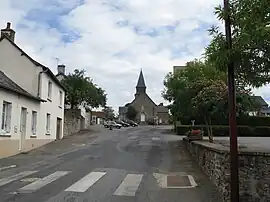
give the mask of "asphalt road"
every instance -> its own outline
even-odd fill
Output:
[[[221,201],[214,187],[193,161],[190,156],[184,148],[181,140],[176,136],[166,133],[163,128],[159,127],[144,126],[142,127],[109,131],[104,129],[102,133],[96,134],[97,138],[90,138],[85,135],[86,138],[79,137],[81,142],[74,145],[77,137],[69,140],[65,140],[66,144],[70,145],[70,148],[62,152],[54,153],[53,145],[46,148],[51,151],[44,151],[47,155],[42,158],[38,152],[32,152],[16,159],[21,159],[21,165],[16,168],[0,172],[0,202],[212,202],[217,202]]]

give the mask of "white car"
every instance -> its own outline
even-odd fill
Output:
[[[118,124],[114,121],[109,121],[105,124],[103,125],[107,128],[111,127],[119,129],[123,126],[120,124]]]

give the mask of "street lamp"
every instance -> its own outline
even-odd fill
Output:
[[[239,186],[238,163],[238,146],[237,133],[236,114],[236,110],[235,87],[234,63],[233,59],[229,54],[228,71],[228,92],[229,110],[229,114],[230,136],[230,161],[231,181],[230,185],[231,197],[231,202],[239,202]],[[228,53],[231,54],[232,46],[232,35],[231,30],[230,11],[229,0],[224,0],[224,8],[225,24],[225,28],[227,45],[227,49]]]

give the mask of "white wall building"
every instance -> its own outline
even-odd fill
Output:
[[[61,139],[63,135],[64,103],[65,91],[58,79],[54,75],[51,70],[33,59],[19,47],[15,43],[15,31],[10,28],[10,23],[8,23],[6,28],[1,30],[0,47],[0,134],[0,158],[13,155],[18,153],[27,151],[45,144],[57,139]]]

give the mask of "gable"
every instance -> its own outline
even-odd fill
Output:
[[[31,82],[29,79],[27,83],[32,82],[32,86],[37,86],[38,74],[38,73],[42,71],[46,73],[56,84],[64,90],[66,89],[64,87],[49,68],[36,61],[32,58],[16,44],[4,35],[0,38],[0,57],[3,68],[5,67],[10,70],[11,66],[14,70],[14,66],[16,69],[16,73],[18,77],[18,72],[21,68],[25,73],[25,75],[36,75],[36,78],[32,78]],[[35,94],[36,89],[35,88],[34,93],[32,89],[28,91]],[[11,55],[13,56],[12,60],[9,59],[11,59]],[[12,75],[12,77],[15,76],[16,78],[16,75]],[[28,86],[26,89],[30,88]],[[29,71],[30,72],[25,72],[25,71]],[[6,65],[4,64],[2,63],[6,63]],[[28,68],[31,67],[33,68]]]

